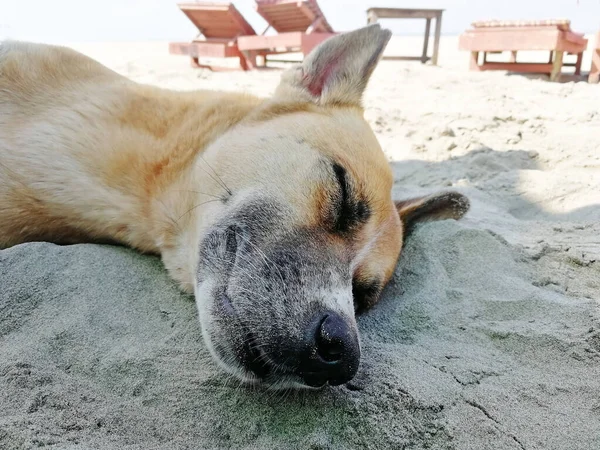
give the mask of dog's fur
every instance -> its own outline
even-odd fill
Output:
[[[415,221],[426,218],[460,218],[468,208],[468,200],[456,192],[394,203],[391,197],[392,173],[373,133],[363,118],[361,95],[391,34],[375,25],[327,40],[307,57],[304,63],[285,72],[275,94],[267,100],[244,94],[204,91],[182,93],[136,84],[88,58],[66,48],[6,41],[0,47],[0,249],[36,239],[64,244],[83,242],[115,242],[160,255],[171,276],[188,292],[195,292],[203,331],[208,347],[224,368],[246,381],[256,381],[258,377],[247,366],[246,341],[250,335],[262,358],[274,359],[283,347],[293,347],[306,318],[318,310],[335,310],[355,329],[354,311],[373,305],[392,274],[401,249],[404,231]],[[299,383],[291,361],[280,362],[262,381],[277,385]]]

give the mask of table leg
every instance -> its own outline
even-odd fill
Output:
[[[424,38],[423,49],[421,61],[423,64],[427,62],[428,59],[427,54],[429,40],[430,36],[430,33],[431,19],[427,17],[426,22],[425,33]]]
[[[435,37],[434,42],[434,46],[432,60],[432,64],[437,66],[438,60],[439,45],[441,30],[441,24],[442,16],[440,13],[436,18]]]

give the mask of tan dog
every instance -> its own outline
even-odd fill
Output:
[[[406,229],[421,218],[460,218],[468,208],[468,200],[456,192],[395,203],[391,199],[392,173],[375,137],[362,115],[361,95],[391,35],[375,25],[329,39],[310,54],[304,63],[285,72],[273,98],[261,99],[249,95],[204,91],[182,93],[136,84],[88,58],[66,48],[11,42],[0,46],[0,248],[40,239],[57,243],[114,242],[161,255],[168,272],[187,291],[195,293],[203,335],[212,354],[225,369],[244,381],[261,381],[275,387],[336,385],[350,380],[358,369],[360,350],[354,309],[372,306],[394,271]]]

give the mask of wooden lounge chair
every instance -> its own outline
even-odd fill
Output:
[[[256,11],[267,21],[268,26],[261,35],[253,36],[243,36],[238,39],[238,47],[244,53],[255,51],[271,54],[277,54],[295,52],[300,52],[305,56],[320,43],[335,34],[318,5],[317,0],[256,0]],[[273,35],[264,35],[271,27],[279,34]]]
[[[576,75],[580,74],[583,53],[587,45],[587,40],[580,34],[573,32],[570,28],[570,20],[545,20],[543,21],[498,21],[476,22],[472,24],[473,28],[467,31],[460,36],[459,46],[461,50],[466,50],[471,52],[470,70],[505,70],[518,72],[549,73],[551,81],[557,81],[560,77],[563,66],[574,66]],[[517,62],[517,51],[535,51],[546,50],[550,52],[550,57],[547,63]],[[500,53],[504,51],[511,51],[510,62],[489,62],[487,58],[488,53]],[[563,58],[565,53],[578,55],[575,63],[566,63]],[[483,62],[479,62],[479,53],[483,53]]]
[[[228,68],[201,64],[199,58],[217,58],[238,57],[242,69],[247,70],[255,66],[255,54],[251,52],[244,54],[239,51],[237,43],[237,38],[242,35],[256,35],[255,31],[239,12],[232,3],[201,2],[177,4],[179,7],[190,20],[199,30],[200,35],[190,43],[169,43],[169,50],[170,54],[182,54],[191,56],[191,66],[208,68],[212,70],[226,70]]]
[[[596,42],[593,50],[592,57],[592,63],[588,81],[591,83],[598,83],[600,80],[600,32],[598,32],[596,36]]]

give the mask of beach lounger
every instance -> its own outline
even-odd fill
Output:
[[[267,21],[268,25],[262,35],[250,36],[241,36],[238,40],[238,48],[245,53],[255,51],[271,54],[277,54],[295,52],[300,52],[305,56],[320,43],[335,34],[318,5],[317,0],[256,0],[256,10]],[[265,34],[271,27],[279,34],[269,35]]]
[[[460,36],[459,46],[461,50],[471,51],[470,69],[479,71],[486,70],[505,70],[517,72],[548,73],[552,81],[557,81],[560,77],[563,66],[574,66],[576,75],[580,74],[583,53],[587,45],[587,41],[582,34],[573,32],[570,28],[570,20],[545,20],[541,21],[494,21],[476,22],[472,24],[472,29],[468,30]],[[518,51],[550,51],[549,61],[544,63],[520,62],[516,61]],[[488,53],[500,53],[508,50],[511,54],[509,62],[490,62],[487,58]],[[564,54],[572,54],[577,55],[576,63],[568,63],[564,61]],[[483,53],[483,57],[480,63],[479,53]]]
[[[595,45],[592,51],[592,63],[588,81],[591,83],[598,83],[600,79],[600,32],[598,32],[596,36],[596,40]]]
[[[239,58],[241,68],[247,70],[255,66],[256,52],[241,53],[238,48],[237,38],[242,35],[256,35],[255,31],[239,12],[232,3],[201,2],[177,4],[182,11],[199,30],[200,35],[191,42],[183,43],[169,43],[169,52],[173,54],[190,55],[192,67],[202,67],[214,70],[227,70],[227,68],[204,64],[200,63],[200,58],[222,58],[235,57]]]

